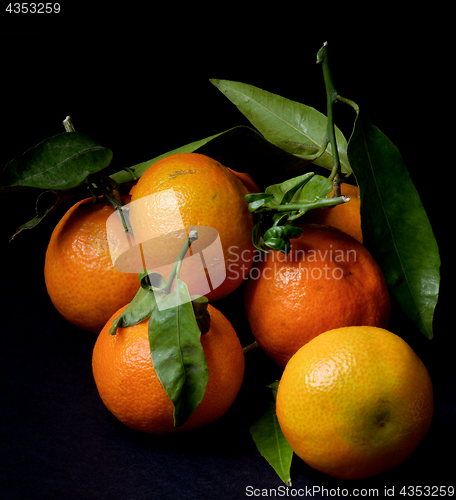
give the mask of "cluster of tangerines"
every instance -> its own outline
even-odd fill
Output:
[[[244,305],[251,330],[259,347],[283,369],[276,400],[276,413],[283,433],[295,453],[311,466],[332,476],[349,479],[372,476],[396,466],[411,454],[429,429],[433,411],[432,385],[426,368],[406,342],[387,330],[390,311],[390,299],[382,272],[362,242],[359,191],[354,185],[342,184],[342,191],[351,201],[329,209],[316,209],[305,215],[301,236],[292,240],[289,254],[271,251],[258,260],[252,241],[253,217],[245,200],[245,194],[260,191],[251,177],[231,170],[205,155],[191,153],[170,156],[152,165],[122,201],[128,203],[171,188],[178,199],[180,215],[185,226],[210,226],[218,231],[224,254],[226,279],[209,293],[210,330],[201,337],[209,373],[206,391],[201,403],[183,426],[174,427],[173,406],[154,370],[148,336],[148,318],[133,326],[118,329],[115,335],[109,334],[112,322],[133,298],[139,287],[137,274],[118,272],[113,266],[107,239],[106,220],[115,210],[108,202],[83,200],[73,206],[58,223],[51,237],[45,259],[45,281],[50,298],[59,312],[70,322],[98,334],[93,353],[93,374],[100,395],[107,408],[124,424],[136,430],[158,434],[187,431],[214,421],[223,415],[233,403],[242,385],[245,365],[243,348],[230,322],[213,304],[242,285],[244,289]],[[142,214],[141,224],[148,224],[147,213],[153,213],[153,224],[166,224],[166,207],[152,206]],[[192,272],[181,276],[192,294]],[[223,264],[206,261],[206,267]],[[160,197],[152,197],[153,203],[160,203]]]

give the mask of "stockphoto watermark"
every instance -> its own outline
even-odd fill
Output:
[[[380,498],[403,497],[417,497],[421,496],[428,497],[453,497],[455,493],[455,486],[443,486],[431,485],[410,486],[404,485],[386,485],[378,487],[363,487],[361,488],[352,486],[342,487],[327,487],[318,485],[306,486],[298,488],[281,485],[275,488],[267,488],[248,485],[245,489],[245,497],[279,498],[283,497],[300,498],[338,498],[343,497]]]
[[[297,488],[281,485],[276,488],[262,488],[249,485],[245,487],[245,497],[280,498],[284,497],[293,498],[301,498],[305,497],[310,498],[351,497],[370,497],[374,498],[379,497],[382,493],[379,488],[365,488],[337,487],[331,488],[317,485],[311,486],[305,486],[301,488]]]
[[[327,249],[293,249],[287,254],[276,251],[268,253],[255,249],[252,256],[252,250],[241,250],[235,246],[229,246],[227,253],[227,269],[229,278],[236,279],[243,275],[246,279],[273,279],[278,271],[287,263],[291,264],[290,268],[297,268],[301,276],[308,279],[319,280],[323,279],[328,280],[334,279],[339,280],[343,278],[347,272],[347,265],[357,262],[357,253],[355,249],[335,249],[331,243]],[[267,266],[261,264],[267,262]]]

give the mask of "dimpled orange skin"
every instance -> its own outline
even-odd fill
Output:
[[[242,283],[252,264],[254,253],[251,237],[253,219],[244,196],[249,192],[235,173],[218,162],[204,155],[193,153],[186,153],[169,156],[153,164],[141,177],[136,185],[132,195],[132,203],[143,198],[144,206],[139,209],[132,205],[131,218],[134,233],[138,241],[145,240],[145,231],[150,231],[150,237],[155,237],[153,231],[155,226],[161,234],[179,229],[179,221],[177,217],[169,219],[169,203],[164,199],[146,197],[158,192],[172,189],[178,200],[180,216],[185,227],[194,226],[207,226],[217,230],[223,250],[225,279],[220,286],[214,287],[207,293],[200,292],[194,267],[190,272],[182,266],[181,279],[187,283],[190,293],[205,295],[211,301],[224,297],[233,291]],[[172,256],[177,257],[182,245],[168,242],[163,256],[154,249],[154,257],[157,267]],[[221,271],[222,259],[206,255],[206,266],[212,271]],[[201,234],[199,240],[192,244],[189,254],[208,247],[209,243]]]
[[[336,227],[351,235],[361,243],[363,243],[363,238],[361,228],[360,205],[360,195],[358,187],[349,184],[341,183],[341,195],[349,197],[350,201],[334,207],[325,209],[315,209],[308,212],[304,217],[305,223],[316,223]],[[333,191],[327,196],[329,197],[333,196]]]
[[[94,378],[101,398],[106,406],[119,420],[132,429],[154,434],[170,434],[187,431],[215,421],[225,414],[234,401],[242,385],[245,364],[243,351],[239,340],[231,324],[221,312],[209,304],[208,309],[211,320],[210,330],[202,336],[201,340],[208,367],[209,375],[205,394],[202,401],[186,423],[179,427],[174,427],[173,412],[173,405],[157,376],[153,367],[148,337],[148,320],[127,328],[118,328],[116,335],[108,334],[112,321],[123,309],[119,310],[110,320],[100,334],[94,347],[92,364]]]
[[[291,240],[291,250],[287,257],[282,253],[273,251],[269,254],[262,254],[261,261],[251,271],[246,285],[244,298],[247,316],[254,336],[260,346],[279,366],[284,367],[293,354],[308,341],[327,330],[343,326],[360,325],[387,327],[390,313],[390,301],[386,283],[383,274],[368,250],[354,238],[336,228],[322,225],[305,224],[300,226],[305,230],[299,238]]]
[[[405,341],[387,330],[362,326],[343,328],[325,332],[304,346],[291,358],[284,371],[278,388],[276,411],[280,426],[288,442],[298,456],[310,466],[324,473],[342,479],[360,479],[376,475],[393,468],[408,458],[420,443],[430,427],[433,413],[433,392],[431,380],[423,363]]]
[[[92,199],[84,199],[72,206],[57,224],[53,232],[46,252],[44,273],[47,290],[52,302],[61,315],[71,323],[81,328],[98,334],[114,312],[131,301],[140,286],[137,274],[122,273],[114,269],[109,249],[106,225],[106,220],[115,210],[110,204],[100,201],[91,205]],[[130,197],[126,195],[122,198],[124,203],[129,203]]]

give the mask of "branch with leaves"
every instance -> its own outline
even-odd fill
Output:
[[[343,196],[327,198],[332,189],[331,180],[311,172],[286,181],[280,184],[269,186],[264,193],[248,194],[246,198],[250,212],[257,214],[258,218],[252,233],[252,241],[256,248],[266,252],[270,249],[280,251],[287,254],[290,248],[290,239],[296,238],[302,233],[302,229],[291,224],[297,219],[301,217],[310,210],[318,208],[328,208],[349,201],[349,198]]]
[[[104,195],[116,202],[115,185],[134,182],[155,162],[172,154],[198,152],[224,161],[224,152],[229,151],[230,158],[244,157],[246,149],[257,159],[249,173],[255,178],[272,169],[286,172],[312,164],[313,171],[269,186],[261,193],[253,193],[246,197],[250,212],[257,217],[252,236],[256,248],[266,252],[276,250],[287,253],[291,239],[298,237],[302,230],[297,223],[311,209],[331,207],[348,201],[340,191],[341,178],[354,174],[361,193],[361,219],[364,245],[370,250],[385,276],[391,296],[427,338],[433,338],[433,319],[440,288],[440,254],[431,225],[399,151],[392,143],[364,114],[354,102],[339,95],[335,88],[329,65],[328,46],[326,42],[317,54],[317,63],[322,67],[327,99],[327,116],[310,107],[244,83],[212,79],[212,83],[248,118],[253,127],[239,126],[180,147],[110,175]],[[0,173],[0,191],[27,189],[37,191],[39,200],[46,192],[55,193],[57,200],[42,213],[18,229],[32,228],[64,198],[93,186],[93,176],[103,175],[112,161],[112,151],[83,133],[75,131],[70,119],[64,122],[66,132],[46,139],[6,165]],[[149,338],[152,354],[164,348],[164,339],[174,339],[166,358],[175,356],[176,341],[183,335],[188,335],[191,342],[200,347],[200,338],[209,328],[206,299],[190,297],[187,287],[179,278],[178,261],[167,282],[160,274],[146,272],[139,275],[141,287],[133,301],[115,321],[111,333],[116,335],[117,327],[132,325],[149,318],[150,331],[160,331]],[[291,485],[289,471],[292,454],[278,427],[274,411],[274,385],[266,414],[250,430],[259,450],[286,483]],[[198,379],[171,379],[159,359],[154,359],[154,365],[175,406],[176,426],[185,421],[204,395],[207,367],[198,346],[193,363],[198,366]],[[349,141],[335,125],[334,106],[339,101],[355,109],[356,117]],[[196,384],[193,400],[180,399],[182,386]],[[328,176],[314,174],[317,168],[329,170]],[[327,198],[333,188],[335,196]]]

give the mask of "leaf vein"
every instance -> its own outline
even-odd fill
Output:
[[[93,151],[101,150],[105,150],[106,148],[102,146],[96,146],[91,148],[87,148],[81,151],[79,151],[59,162],[55,164],[50,166],[48,169],[42,170],[33,175],[31,175],[28,177],[24,177],[25,181],[41,176],[44,174],[49,172],[57,168],[81,154]]]
[[[260,102],[256,100],[251,96],[247,94],[239,92],[238,90],[230,90],[250,100],[263,109],[279,121],[285,126],[289,127],[296,131],[300,135],[301,135],[312,142],[312,144],[316,144],[313,147],[319,148],[320,147],[317,142],[316,142],[310,137],[291,123],[287,121]]]
[[[412,288],[410,282],[399,248],[394,231],[390,223],[385,206],[385,205],[378,182],[376,174],[367,141],[365,137],[364,128],[363,130],[363,137],[365,149],[368,157],[368,162],[373,178],[380,203],[381,209],[388,228],[395,251],[399,261],[400,266],[412,300],[424,326],[425,324],[422,312],[425,308],[420,308]]]

